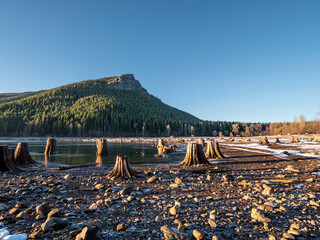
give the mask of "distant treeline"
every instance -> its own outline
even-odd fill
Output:
[[[247,123],[216,121],[203,121],[189,114],[162,103],[159,99],[149,94],[143,88],[139,91],[112,89],[108,87],[109,78],[85,81],[64,86],[46,91],[8,95],[0,95],[0,136],[60,136],[73,137],[108,136],[188,136],[192,135],[199,136],[227,136],[231,135],[246,136],[258,135],[267,133],[272,134],[303,133],[307,132],[312,133],[317,132],[319,128],[319,122],[307,122],[303,121],[291,123]]]

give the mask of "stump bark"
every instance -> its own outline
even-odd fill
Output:
[[[103,160],[101,155],[97,155],[96,158],[96,163],[98,164],[97,167],[102,167],[103,164]]]
[[[17,172],[22,171],[16,164],[14,160],[14,157],[13,150],[9,150],[8,146],[6,145],[0,145],[0,170],[1,172],[12,171]]]
[[[189,166],[201,164],[210,165],[210,164],[206,158],[201,145],[200,144],[192,143],[188,143],[187,150],[187,152],[185,158],[180,164],[181,165],[185,166]]]
[[[37,162],[33,160],[31,156],[30,156],[28,144],[29,143],[19,142],[16,148],[14,155],[15,163],[16,161],[17,165],[24,165],[37,164]]]
[[[54,139],[49,138],[48,140],[47,138],[47,143],[46,148],[44,153],[47,154],[55,154],[57,151],[57,147],[56,140]]]
[[[96,155],[99,156],[107,156],[108,154],[108,148],[106,139],[98,139],[98,141],[96,143],[97,148],[97,152]]]
[[[116,162],[114,167],[113,169],[107,176],[111,178],[126,178],[139,177],[139,175],[132,169],[131,168],[128,161],[128,157],[126,156],[122,156],[118,155],[116,158]]]
[[[261,137],[259,143],[264,145],[268,145],[269,143],[268,139],[265,135],[264,137]]]
[[[212,141],[213,142],[208,142],[207,144],[207,148],[206,155],[205,153],[206,158],[217,158],[217,156],[215,152],[214,146],[214,142]]]
[[[204,149],[206,145],[203,138],[198,138],[198,144],[200,144],[203,148]]]
[[[220,147],[218,142],[214,142],[214,147],[215,153],[217,157],[217,158],[222,159],[226,157],[222,154],[222,153],[220,149]]]

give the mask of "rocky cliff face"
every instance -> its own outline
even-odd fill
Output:
[[[108,81],[108,87],[110,88],[124,90],[129,90],[146,93],[147,91],[143,88],[138,80],[136,80],[133,74],[124,74],[120,76]]]

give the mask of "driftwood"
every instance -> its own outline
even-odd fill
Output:
[[[132,169],[131,168],[128,161],[128,157],[126,156],[121,156],[119,154],[116,158],[116,162],[114,167],[112,171],[107,175],[107,177],[112,178],[126,178],[139,177],[139,175]]]
[[[6,145],[0,145],[0,170],[1,172],[12,171],[17,172],[22,171],[16,164],[14,160],[13,150],[9,150],[8,146]]]
[[[57,151],[57,147],[56,140],[51,138],[49,138],[48,140],[47,138],[47,143],[46,148],[44,153],[47,154],[52,155],[50,154],[55,154]]]
[[[106,139],[101,138],[103,139],[98,139],[98,141],[96,143],[97,148],[97,152],[96,155],[99,156],[107,156],[108,154],[108,148]]]
[[[259,143],[264,145],[268,145],[269,143],[268,139],[265,135],[264,137],[261,137]]]
[[[201,164],[210,165],[210,164],[206,158],[201,145],[200,144],[192,143],[188,143],[187,150],[187,152],[185,158],[180,164],[181,165],[185,166],[189,166]]]
[[[218,142],[214,142],[214,147],[215,153],[218,159],[219,158],[220,159],[225,158],[225,157],[222,153],[220,149],[219,143]]]
[[[24,165],[37,164],[37,162],[33,160],[31,156],[30,156],[28,144],[29,143],[19,142],[17,146],[14,154],[14,158],[17,165]]]
[[[205,153],[206,158],[217,158],[217,156],[215,152],[214,144],[213,140],[212,142],[208,142],[207,144],[207,148],[206,155]]]
[[[57,168],[60,170],[67,170],[77,168],[93,167],[97,165],[97,163],[90,163],[88,164],[75,165],[71,166],[61,166]]]

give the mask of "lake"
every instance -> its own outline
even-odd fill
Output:
[[[109,156],[99,157],[96,156],[96,143],[93,141],[89,142],[69,141],[61,141],[57,140],[58,153],[47,157],[44,154],[46,143],[46,138],[0,138],[0,144],[7,144],[11,148],[15,148],[18,142],[27,142],[29,145],[30,156],[36,161],[44,164],[48,167],[53,167],[62,164],[72,165],[92,163],[98,162],[103,166],[113,166],[117,155],[127,155],[129,160],[130,164],[142,164],[147,165],[172,164],[181,162],[184,158],[186,152],[179,152],[173,153],[163,158],[157,158],[153,156],[157,153],[157,149],[150,143],[130,143],[108,142]]]

